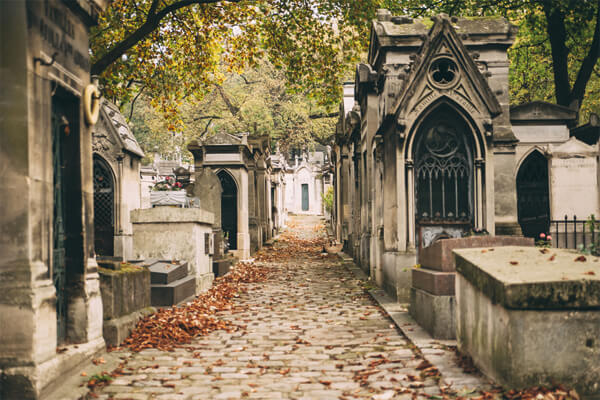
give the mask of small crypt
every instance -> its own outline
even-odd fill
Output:
[[[93,156],[94,200],[94,227],[95,247],[97,255],[107,257],[117,257],[127,260],[133,257],[132,225],[130,219],[130,211],[141,208],[140,164],[144,154],[123,116],[115,105],[103,98],[98,123],[94,126],[92,144]]]

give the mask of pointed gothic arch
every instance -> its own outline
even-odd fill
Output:
[[[104,256],[114,256],[114,249],[115,217],[116,180],[112,169],[107,161],[98,154],[94,154],[93,159],[94,210],[94,241],[96,254]]]
[[[238,217],[238,186],[233,176],[226,170],[223,169],[217,173],[222,188],[221,197],[221,225],[223,232],[227,235],[229,244],[229,250],[237,250]]]
[[[523,159],[518,170],[516,180],[518,221],[520,225],[524,236],[529,237],[537,238],[540,233],[547,233],[550,225],[549,189],[548,160],[540,150],[536,148],[530,151]]]
[[[439,238],[460,237],[465,232],[475,228],[484,228],[484,179],[483,162],[486,151],[486,143],[480,131],[468,113],[449,98],[441,97],[423,112],[416,121],[404,146],[404,155],[407,167],[406,171],[407,187],[409,238],[419,248],[427,247]]]

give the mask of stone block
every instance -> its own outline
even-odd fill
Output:
[[[196,277],[192,275],[168,284],[160,285],[152,285],[151,290],[151,302],[152,306],[169,306],[177,304],[195,295],[196,285]]]
[[[455,272],[442,272],[425,268],[419,268],[417,269],[412,269],[412,282],[413,288],[422,290],[431,294],[441,296],[454,296],[455,292]]]
[[[150,306],[150,272],[144,268],[125,264],[121,269],[117,271],[101,268],[99,268],[100,284],[100,288],[103,306],[103,315],[105,321],[127,315],[133,312]]]
[[[145,316],[154,313],[155,309],[151,307],[148,307],[117,318],[104,321],[103,328],[103,334],[105,342],[109,346],[117,346],[123,342],[129,335],[135,327],[138,321]]]
[[[421,327],[431,334],[433,338],[446,340],[455,339],[456,335],[455,316],[455,296],[445,295],[434,295],[423,290],[413,287],[411,290],[411,300],[409,308],[409,313]]]
[[[429,246],[420,250],[419,257],[419,263],[424,267],[439,271],[450,272],[455,271],[455,264],[452,252],[455,249],[470,248],[486,248],[506,246],[533,246],[535,241],[531,238],[527,238],[519,236],[492,236],[486,235],[484,236],[473,236],[461,238],[449,239],[440,240]]]
[[[219,277],[225,275],[231,268],[232,263],[233,263],[232,259],[221,259],[219,260],[214,260],[213,263],[213,272],[215,277]]]
[[[457,281],[456,288],[457,343],[460,351],[471,356],[478,367],[488,376],[505,387],[516,388],[561,383],[575,388],[583,398],[597,398],[600,388],[600,261],[589,258],[584,261],[574,261],[581,255],[574,251],[554,249],[543,253],[538,248],[507,247],[484,253],[473,249],[456,250]]]
[[[168,284],[180,279],[187,277],[188,267],[188,263],[186,262],[178,264],[175,264],[168,261],[158,261],[148,266],[148,270],[150,271],[151,275],[151,284]]]

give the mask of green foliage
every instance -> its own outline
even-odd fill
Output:
[[[600,112],[600,81],[593,39],[597,31],[598,3],[590,0],[403,0],[277,0],[237,1],[197,0],[193,2],[178,0],[113,0],[100,18],[99,24],[91,31],[92,71],[99,74],[104,95],[121,106],[130,103],[141,90],[151,106],[161,112],[168,121],[160,132],[183,132],[190,120],[180,115],[192,112],[198,107],[207,108],[205,97],[215,98],[215,85],[230,91],[237,81],[231,78],[268,60],[273,70],[273,78],[286,89],[274,88],[275,95],[288,96],[272,114],[258,96],[245,100],[241,111],[230,120],[219,118],[228,129],[254,131],[255,121],[258,131],[276,131],[272,137],[303,136],[306,131],[298,128],[317,107],[332,108],[341,100],[342,82],[353,77],[354,65],[364,59],[369,41],[370,20],[374,19],[378,8],[388,8],[393,14],[425,17],[442,12],[452,15],[477,16],[504,16],[520,27],[515,46],[510,50],[511,70],[511,100],[512,104],[535,100],[555,101],[560,104],[568,105],[585,97],[581,110],[584,118],[591,112]],[[238,96],[232,96],[234,106],[240,106]],[[565,36],[556,35],[564,26]],[[163,140],[177,142],[177,136]],[[204,132],[204,128],[194,127],[194,131]],[[205,119],[193,123],[209,122]]]
[[[594,239],[586,246],[581,245],[580,251],[586,254],[591,254],[596,256],[600,256],[600,221],[596,219],[592,213],[588,218],[585,224],[584,233],[585,236],[585,229],[589,230],[588,231]]]
[[[254,68],[248,70],[243,74],[228,73],[222,85],[215,86],[201,101],[184,99],[180,104],[176,118],[165,116],[163,112],[152,107],[150,99],[142,93],[133,105],[133,111],[130,123],[137,140],[151,159],[153,151],[168,159],[183,156],[185,161],[191,161],[191,155],[186,152],[186,146],[191,140],[204,138],[219,132],[235,133],[249,132],[253,135],[270,135],[283,152],[291,147],[308,148],[315,142],[327,144],[334,132],[335,117],[314,118],[314,116],[328,115],[333,109],[320,106],[310,99],[301,94],[290,92],[287,87],[284,72],[273,67],[267,60],[259,60]],[[126,114],[130,114],[132,104],[125,106]]]
[[[327,191],[327,192],[322,194],[323,204],[324,202],[325,209],[327,213],[331,214],[333,210],[334,194],[334,190],[332,186],[330,186]]]

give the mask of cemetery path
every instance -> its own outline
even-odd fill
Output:
[[[122,372],[104,387],[97,387],[95,393],[87,396],[105,399],[286,399],[410,399],[421,393],[426,397],[440,395],[436,369],[425,361],[382,310],[375,304],[362,285],[334,255],[322,256],[321,249],[325,242],[322,223],[317,217],[293,218],[288,229],[274,243],[272,248],[259,252],[255,262],[270,269],[267,282],[246,284],[247,291],[234,300],[236,307],[233,311],[219,312],[218,316],[244,328],[234,331],[216,330],[172,351],[148,349],[136,353],[123,348],[115,353],[123,360]]]

